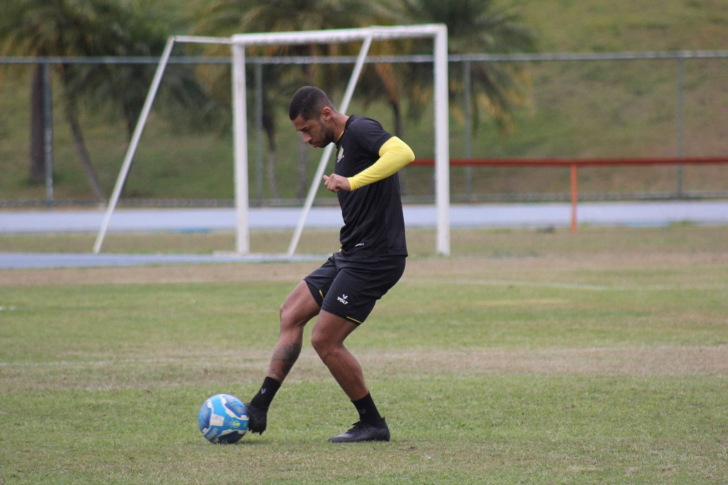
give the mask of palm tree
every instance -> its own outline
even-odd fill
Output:
[[[302,31],[360,27],[375,24],[392,23],[392,16],[382,2],[377,0],[219,0],[214,2],[204,2],[195,31],[200,34],[230,35],[236,33]],[[342,89],[340,81],[342,74],[349,67],[331,66],[320,70],[314,65],[298,66],[276,66],[276,83],[268,85],[264,96],[264,113],[263,122],[270,153],[267,170],[268,182],[274,197],[277,197],[275,174],[276,147],[275,136],[276,122],[273,114],[281,100],[287,100],[291,92],[303,83],[314,84],[331,93]],[[259,49],[249,49],[253,55],[290,55],[313,56],[345,55],[358,52],[358,46],[342,45],[316,44],[314,45],[272,46]],[[304,196],[308,181],[306,170],[307,166],[307,149],[300,147],[298,161],[298,181],[296,195],[300,198]]]
[[[129,3],[116,0],[8,0],[3,15],[3,23],[0,27],[0,37],[4,42],[2,54],[33,56],[148,56],[162,51],[167,35],[162,21],[155,22],[148,12],[142,12]],[[148,68],[138,65],[117,66],[97,65],[84,66],[65,64],[54,68],[62,83],[66,119],[70,126],[78,154],[95,196],[103,199],[103,192],[91,162],[79,120],[79,104],[82,100],[118,109],[126,121],[127,135],[131,137],[136,120],[143,104],[152,74]],[[203,91],[194,81],[194,73],[188,69],[177,69],[171,96],[179,103],[200,106],[204,104]],[[35,107],[42,98],[42,85],[37,82],[40,69],[38,65],[32,86],[32,154],[38,153],[36,143],[40,142],[42,154],[42,137],[38,137],[35,127],[43,125],[37,122],[43,115]],[[44,170],[38,168],[37,161],[33,155],[31,162],[31,176],[35,180]]]
[[[402,0],[402,15],[410,22],[421,23],[441,22],[447,25],[449,38],[448,47],[451,54],[533,52],[536,48],[536,36],[533,30],[522,24],[519,16],[508,9],[496,11],[493,0]],[[493,117],[500,132],[505,135],[514,129],[513,112],[514,107],[528,105],[530,90],[530,80],[527,71],[517,66],[478,63],[472,66],[471,72],[475,94],[471,99],[471,109],[475,115],[473,122],[477,124],[479,112],[489,113]],[[426,86],[432,75],[420,66],[414,66],[414,71],[409,73],[410,79],[418,79],[419,86]],[[422,88],[410,93],[410,105],[415,114],[422,105],[421,100],[430,96],[422,96]],[[463,83],[456,80],[461,78],[450,76],[450,96],[462,93],[464,88]],[[453,103],[456,111],[458,105]]]
[[[508,10],[496,11],[492,0],[401,0],[387,4],[348,0],[219,0],[206,5],[205,11],[199,15],[198,33],[230,34],[240,32],[311,30],[354,27],[375,24],[392,24],[446,23],[449,30],[449,51],[456,54],[471,53],[533,51],[535,47],[535,34],[520,23],[519,17]],[[409,117],[417,117],[432,97],[432,78],[430,65],[397,66],[381,64],[372,69],[365,69],[358,93],[370,102],[385,99],[393,114],[395,135],[402,136],[403,98],[407,100]],[[528,104],[530,85],[527,71],[513,66],[481,64],[473,65],[471,72],[475,94],[471,99],[474,125],[479,122],[479,113],[487,113],[492,116],[500,132],[504,135],[514,129],[513,116],[514,108]],[[269,160],[269,174],[273,173],[272,164],[275,158],[275,122],[271,114],[274,99],[286,98],[277,94],[290,89],[288,83],[297,84],[303,81],[317,84],[326,90],[337,90],[340,77],[330,68],[318,70],[311,65],[300,70],[277,68],[277,85],[267,91],[265,100],[266,112],[264,123],[272,156]],[[322,55],[353,53],[348,46],[322,46],[268,47],[261,54]],[[389,55],[403,52],[422,53],[422,43],[415,41],[399,41],[396,47],[391,43],[379,42],[372,45],[371,55]],[[461,95],[465,88],[460,76],[451,76],[450,87],[451,96]],[[299,157],[299,196],[305,184],[306,150]],[[455,113],[461,109],[459,104],[452,103]],[[277,90],[275,96],[267,96]]]

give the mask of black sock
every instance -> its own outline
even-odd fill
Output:
[[[270,377],[266,377],[261,388],[251,401],[250,405],[259,409],[267,410],[280,387],[282,383]]]
[[[369,392],[364,398],[356,401],[352,401],[358,412],[360,417],[360,421],[368,424],[377,425],[381,423],[383,418],[380,415]]]

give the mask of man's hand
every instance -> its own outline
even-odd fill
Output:
[[[351,187],[348,178],[336,174],[332,174],[329,176],[323,175],[324,183],[327,189],[333,192],[346,191],[351,191]]]

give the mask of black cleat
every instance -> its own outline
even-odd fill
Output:
[[[327,441],[334,443],[349,443],[375,441],[390,441],[390,432],[383,417],[380,425],[372,425],[367,423],[359,422],[355,423],[352,428],[345,432],[332,437]]]
[[[267,410],[260,409],[255,407],[250,404],[246,405],[249,421],[248,425],[248,429],[251,433],[255,433],[262,434],[266,430],[267,424]]]

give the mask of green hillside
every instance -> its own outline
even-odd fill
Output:
[[[721,0],[643,0],[636,2],[621,0],[611,1],[587,0],[521,0],[518,4],[526,22],[540,33],[542,52],[607,52],[630,51],[720,50],[728,48],[728,3]]]
[[[636,157],[677,155],[678,63],[674,60],[547,62],[527,64],[532,86],[531,106],[516,110],[516,130],[505,138],[498,134],[493,122],[482,114],[472,140],[472,157]],[[595,52],[702,50],[728,49],[728,4],[715,0],[678,0],[631,2],[531,0],[516,4],[526,24],[538,31],[540,52]],[[156,113],[150,119],[125,192],[125,199],[232,199],[232,142],[227,131],[190,129]],[[728,155],[728,141],[723,132],[728,116],[728,59],[685,60],[684,65],[684,98],[683,155]],[[44,199],[45,187],[28,183],[29,78],[32,66],[7,66],[0,70],[0,202]],[[472,196],[482,198],[512,194],[560,197],[568,193],[568,173],[562,169],[473,168]],[[673,167],[594,169],[580,172],[581,194],[663,194],[675,191],[677,169]],[[107,195],[111,191],[125,152],[127,139],[123,121],[89,106],[80,117],[91,156]],[[77,156],[62,107],[58,77],[54,77],[55,199],[92,200],[91,193]],[[282,109],[278,114],[276,174],[280,196],[288,200],[301,194],[298,141]],[[684,190],[695,193],[727,192],[728,169],[722,166],[685,167]],[[423,115],[405,122],[403,137],[421,158],[432,156],[432,115],[428,109]],[[405,170],[405,183],[409,196],[427,196],[432,193],[431,169],[411,168]],[[185,19],[194,7],[177,2],[159,2],[156,8],[170,9],[170,22],[181,32],[188,28]],[[451,120],[451,151],[453,158],[465,155],[463,118],[455,111]],[[350,111],[377,118],[391,128],[393,115],[385,105],[363,105],[356,97]],[[466,197],[465,169],[452,169],[452,194],[458,198]],[[250,133],[251,195],[257,197],[256,141]],[[306,175],[310,180],[321,152],[309,148]],[[461,78],[461,65],[450,65],[451,79]],[[263,197],[272,197],[266,182]],[[453,97],[450,102],[455,106],[463,101]]]

